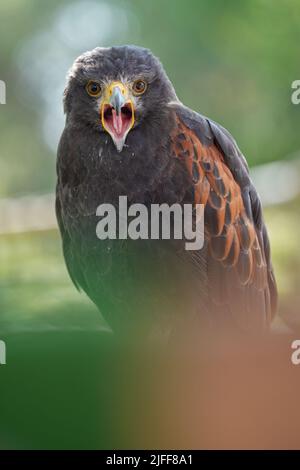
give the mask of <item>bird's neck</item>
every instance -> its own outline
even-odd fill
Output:
[[[65,152],[64,156],[68,161],[63,161],[68,180],[68,185],[82,188],[79,192],[82,196],[85,187],[86,204],[90,205],[89,194],[96,203],[107,202],[117,203],[119,196],[126,195],[129,203],[139,202],[144,203],[152,202],[162,179],[168,172],[171,163],[171,143],[170,139],[171,129],[174,124],[174,118],[171,112],[159,115],[156,119],[146,119],[129,133],[124,147],[121,152],[117,151],[109,134],[96,132],[92,129],[85,129],[80,132],[68,132],[66,137],[73,152]]]

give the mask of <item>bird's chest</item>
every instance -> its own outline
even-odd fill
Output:
[[[69,170],[68,177],[64,183],[59,186],[62,204],[66,214],[78,219],[95,216],[100,204],[113,204],[118,212],[120,197],[125,196],[129,205],[139,203],[148,207],[152,204],[172,204],[177,203],[181,204],[193,201],[192,188],[189,176],[184,165],[176,156],[170,155],[169,146],[157,149],[153,156],[147,148],[136,151],[128,152],[124,155],[115,154],[100,147],[97,157],[88,162],[84,161],[79,165]]]

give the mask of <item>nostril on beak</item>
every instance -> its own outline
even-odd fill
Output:
[[[111,96],[110,101],[110,105],[115,109],[117,116],[120,114],[122,106],[123,106],[125,102],[124,97],[121,90],[117,85],[113,90]]]

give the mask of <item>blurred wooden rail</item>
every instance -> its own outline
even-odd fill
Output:
[[[17,233],[33,231],[47,230],[57,228],[57,224],[55,214],[55,197],[53,193],[50,194],[25,196],[17,198],[4,199],[0,200],[0,234],[11,233]]]

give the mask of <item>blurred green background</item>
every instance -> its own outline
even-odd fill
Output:
[[[116,445],[116,431],[110,428],[111,421],[106,415],[107,389],[103,388],[103,381],[109,377],[105,355],[111,348],[111,336],[98,312],[83,295],[78,294],[68,278],[62,257],[60,243],[53,214],[53,194],[55,183],[55,152],[64,121],[61,102],[66,72],[78,54],[99,45],[133,43],[147,47],[159,56],[175,86],[179,98],[187,105],[221,123],[234,135],[247,159],[263,201],[280,293],[279,315],[290,325],[300,325],[298,314],[300,270],[300,254],[298,239],[300,225],[299,210],[300,107],[291,103],[291,83],[300,78],[300,9],[298,0],[277,1],[263,0],[234,1],[208,0],[126,0],[74,0],[0,0],[0,79],[6,82],[6,104],[0,106],[0,339],[7,339],[7,366],[0,366],[0,447],[24,448],[102,448]],[[99,369],[104,372],[101,380]]]

